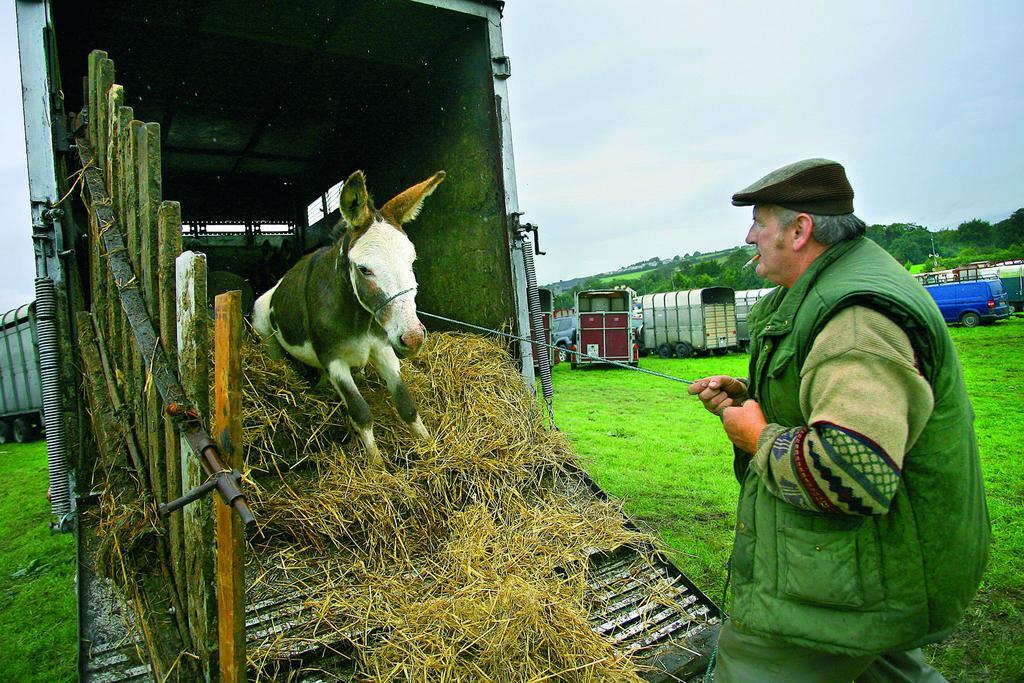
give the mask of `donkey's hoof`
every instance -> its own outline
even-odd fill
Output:
[[[422,422],[421,418],[418,415],[417,418],[414,422],[409,424],[410,429],[416,437],[422,441],[429,441],[433,439],[430,433]]]

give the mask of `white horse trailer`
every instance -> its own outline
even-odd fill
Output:
[[[642,340],[645,351],[658,353],[663,359],[673,356],[684,358],[697,353],[719,352],[724,353],[738,346],[734,294],[734,290],[726,287],[709,287],[700,289],[643,295],[640,299],[644,318]]]
[[[747,322],[749,312],[756,302],[774,290],[774,288],[763,288],[759,289],[744,290],[735,292],[735,310],[738,342],[741,348],[749,347],[750,339],[749,328]]]

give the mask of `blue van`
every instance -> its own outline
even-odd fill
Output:
[[[934,299],[947,323],[961,323],[967,328],[1009,317],[1010,309],[1006,292],[1001,282],[997,279],[969,281],[929,285],[925,287]]]

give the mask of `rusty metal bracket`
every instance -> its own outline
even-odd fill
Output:
[[[111,206],[111,200],[107,193],[103,173],[97,166],[91,145],[85,137],[79,135],[76,140],[85,186],[89,193],[100,229],[100,241],[112,275],[116,284],[120,301],[133,332],[137,347],[165,406],[165,411],[199,459],[206,474],[211,477],[225,504],[233,507],[246,526],[256,522],[236,481],[221,463],[219,451],[188,401],[183,388],[158,339],[153,323],[148,314],[124,241]]]
[[[546,255],[546,252],[540,250],[539,243],[539,227],[531,223],[521,223],[520,218],[525,213],[521,212],[515,212],[510,215],[514,231],[518,234],[522,235],[532,232],[533,236],[534,255]]]
[[[233,488],[237,497],[243,495],[237,485],[241,480],[241,473],[235,470],[228,472],[220,472],[214,478],[187,492],[181,497],[157,506],[160,517],[165,518],[175,511],[187,505],[200,499],[213,490],[224,487]],[[228,480],[226,483],[222,482],[222,478]]]

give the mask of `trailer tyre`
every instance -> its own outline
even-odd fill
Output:
[[[975,311],[966,311],[961,315],[960,320],[961,324],[965,327],[972,328],[977,326],[982,322],[980,317]]]
[[[675,347],[675,351],[676,355],[680,358],[688,358],[693,354],[694,350],[693,346],[687,342],[678,342]]]
[[[34,440],[35,436],[34,430],[30,421],[22,417],[14,419],[13,426],[13,434],[14,440],[18,443],[26,443]]]
[[[11,423],[6,419],[0,417],[0,444],[10,443],[13,437]]]
[[[672,356],[673,352],[672,348],[666,343],[664,343],[659,346],[657,350],[659,357],[664,358],[669,358]]]

